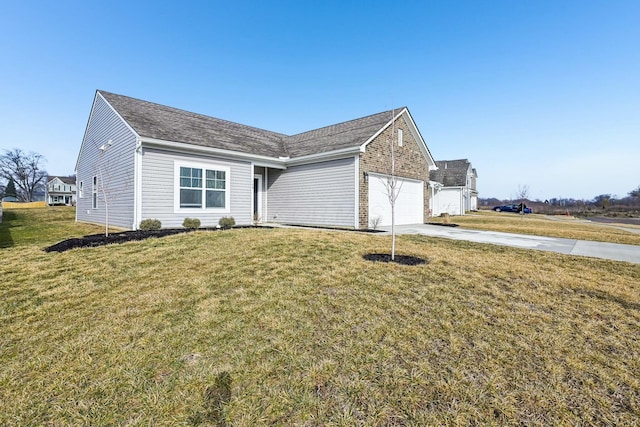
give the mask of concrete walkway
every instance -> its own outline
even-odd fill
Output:
[[[598,258],[635,263],[640,265],[640,246],[589,241],[509,233],[475,230],[426,224],[396,226],[396,234],[416,234],[482,243],[487,243],[527,249],[531,249]],[[390,232],[390,227],[381,227],[381,229]]]

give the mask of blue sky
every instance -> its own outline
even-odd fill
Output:
[[[39,152],[47,158],[46,168],[51,175],[72,175],[96,88],[288,134],[292,134],[402,106],[408,106],[436,161],[468,157],[478,172],[480,197],[514,198],[519,186],[528,185],[531,198],[569,197],[586,200],[607,192],[623,197],[640,183],[640,1],[628,1],[374,1],[258,1],[148,2],[0,1],[0,150],[16,148]]]

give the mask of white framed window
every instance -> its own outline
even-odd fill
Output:
[[[398,146],[402,147],[403,145],[403,131],[402,129],[398,129]]]
[[[97,209],[98,189],[97,176],[93,176],[92,183],[92,209]]]
[[[230,167],[212,164],[176,161],[174,165],[174,212],[200,212],[204,210],[214,212],[226,213],[230,211],[230,190],[229,185]]]
[[[79,184],[78,194],[79,198],[83,198],[83,181],[80,181]]]

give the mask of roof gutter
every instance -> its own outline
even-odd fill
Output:
[[[145,137],[141,137],[140,140],[143,146],[160,148],[177,151],[221,156],[234,159],[254,162],[257,166],[264,166],[277,169],[286,169],[287,164],[287,160],[283,158],[275,158],[266,156],[256,155],[234,151],[209,147],[199,146],[191,144]]]
[[[361,146],[355,146],[336,150],[332,151],[291,158],[287,158],[285,161],[287,166],[293,166],[301,164],[315,163],[343,158],[350,157],[361,152]]]

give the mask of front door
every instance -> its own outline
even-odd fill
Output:
[[[253,220],[255,224],[262,221],[262,175],[254,175],[253,192]]]

